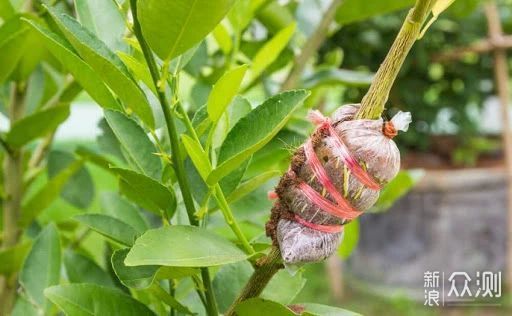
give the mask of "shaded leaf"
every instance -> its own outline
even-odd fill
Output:
[[[43,187],[22,205],[22,212],[19,221],[20,226],[24,227],[31,223],[36,217],[58,197],[62,189],[70,178],[72,176],[83,166],[83,160],[77,160],[69,165],[53,178],[46,183]]]
[[[13,147],[18,148],[39,137],[44,136],[58,127],[70,114],[69,106],[59,106],[46,109],[27,116],[15,122],[6,136],[6,141]]]
[[[390,12],[414,5],[415,0],[401,0],[389,1],[371,0],[367,1],[351,0],[345,0],[339,7],[336,14],[336,22],[342,24],[347,24],[363,20],[373,16]]]
[[[26,38],[27,40],[28,29],[21,26],[18,17],[14,17],[0,26],[0,60],[2,61],[0,64],[0,83],[3,83],[12,74],[22,57],[24,52],[24,48],[27,43]]]
[[[323,69],[317,71],[313,74],[303,80],[302,86],[305,88],[310,89],[323,85],[332,85],[339,84],[349,86],[366,86],[370,85],[373,79],[373,74],[369,73],[349,70],[333,68]]]
[[[296,304],[304,309],[304,313],[301,315],[307,316],[311,316],[313,315],[318,316],[360,316],[362,315],[342,308],[329,306],[325,305],[310,303],[304,303],[302,304]]]
[[[359,231],[360,225],[358,219],[356,219],[345,225],[344,224],[344,229],[342,242],[338,250],[338,255],[343,259],[347,259],[351,254],[357,245],[359,238]]]
[[[68,280],[72,283],[91,283],[106,286],[115,287],[115,285],[110,277],[110,275],[89,258],[76,252],[68,251],[64,255],[64,264]]]
[[[19,243],[12,247],[8,248],[4,248],[0,250],[0,262],[3,264],[0,264],[0,274],[8,275],[15,272],[19,271],[23,263],[25,258],[32,246],[32,242],[28,241],[24,241],[26,242]]]
[[[43,293],[44,289],[48,287],[59,283],[61,255],[61,250],[59,234],[56,227],[51,224],[41,231],[35,240],[31,250],[28,255],[25,261],[20,274],[20,282],[26,293],[31,300],[41,308],[48,312],[50,305],[47,301]]]
[[[372,212],[381,212],[386,210],[390,208],[395,202],[395,201],[403,196],[412,189],[417,182],[422,178],[424,174],[424,170],[403,170],[398,173],[396,177],[389,182],[380,192],[379,198],[375,204],[370,210]]]
[[[281,171],[269,171],[261,174],[250,179],[245,181],[241,184],[226,198],[229,203],[235,202],[236,201],[255,190],[263,184],[275,177],[281,175]]]
[[[88,226],[93,230],[115,241],[127,246],[131,246],[139,235],[137,231],[131,226],[113,217],[107,215],[99,214],[84,214],[73,217],[78,221]]]
[[[69,284],[50,287],[45,290],[45,295],[67,315],[131,315],[135,316],[148,315],[156,315],[143,304],[118,290],[93,284]]]
[[[144,233],[149,227],[146,221],[137,208],[137,207],[127,201],[123,198],[117,194],[112,192],[103,192],[101,195],[101,202],[102,208],[104,213],[120,220],[128,224],[134,228],[140,234]]]
[[[110,168],[121,176],[121,191],[130,199],[158,215],[166,214],[166,218],[172,218],[177,206],[176,198],[174,192],[174,191],[155,180],[131,170],[119,168]]]
[[[231,263],[244,260],[248,257],[245,253],[233,244],[225,239],[215,234],[203,229],[192,226],[169,226],[156,229],[150,230],[138,239],[128,254],[124,264],[129,266],[148,265],[157,265],[187,267],[200,267],[213,266]]]
[[[91,176],[88,170],[83,165],[77,172],[70,177],[62,189],[60,196],[73,205],[79,208],[87,208],[92,203],[94,196],[94,184]],[[47,170],[49,178],[53,178],[64,169],[76,160],[73,154],[62,151],[52,151],[48,156]]]
[[[135,121],[119,111],[106,110],[104,114],[107,121],[114,134],[129,157],[129,161],[134,164],[136,168],[144,174],[154,179],[160,179],[162,168],[159,157],[154,154],[158,152],[155,146],[149,139],[147,135],[142,128]]]

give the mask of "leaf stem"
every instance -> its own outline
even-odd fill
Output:
[[[198,226],[199,223],[195,216],[195,207],[185,170],[179,143],[178,135],[176,125],[172,114],[171,109],[164,92],[158,90],[158,84],[161,80],[155,59],[149,46],[143,37],[141,27],[137,15],[137,0],[130,0],[134,34],[138,40],[142,50],[152,78],[164,116],[170,140],[172,153],[172,158],[183,199],[191,225]],[[201,268],[202,281],[206,292],[207,306],[207,314],[211,316],[218,316],[217,305],[212,291],[213,289],[210,278],[208,268]]]
[[[375,119],[380,117],[385,107],[390,91],[408,53],[420,34],[422,26],[436,0],[417,0],[415,5],[409,12],[396,38],[383,62],[379,68],[368,91],[361,101],[361,107],[356,115],[355,119]]]

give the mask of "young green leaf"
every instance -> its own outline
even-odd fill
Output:
[[[211,171],[211,165],[209,161],[208,155],[205,153],[200,144],[189,136],[184,133],[181,137],[185,148],[188,154],[194,165],[203,179],[206,180],[208,176]]]
[[[232,48],[232,41],[229,33],[225,26],[221,24],[218,24],[214,29],[212,33],[217,43],[224,54],[229,54]]]
[[[144,123],[150,128],[154,128],[154,120],[151,108],[143,92],[133,79],[130,74],[127,68],[119,58],[100,40],[91,33],[73,18],[63,13],[59,13],[52,8],[46,7],[53,19],[57,24],[68,40],[78,53],[98,74],[103,80],[119,97],[123,102],[128,112],[132,111],[137,114]]]
[[[0,266],[0,274],[7,275],[19,271],[22,265],[25,258],[32,246],[32,242],[26,241],[13,246],[14,247],[4,248],[0,250],[0,262],[3,262]]]
[[[121,106],[112,95],[110,91],[105,85],[96,71],[95,71],[75,53],[75,51],[67,41],[38,23],[31,20],[25,19],[24,21],[28,24],[43,37],[45,46],[56,59],[72,74],[74,78],[101,107],[122,110]]]
[[[235,202],[256,189],[271,179],[280,175],[282,172],[275,170],[273,171],[268,171],[254,177],[246,181],[241,184],[226,198],[229,203]]]
[[[27,43],[26,39],[28,33],[28,29],[21,26],[18,18],[12,18],[12,19],[0,26],[0,60],[2,61],[0,64],[0,83],[2,83],[12,74],[23,55],[25,47]]]
[[[43,110],[27,116],[20,120],[15,122],[6,136],[7,143],[13,147],[18,148],[39,137],[44,136],[58,127],[69,116],[70,112],[69,106],[58,106]]]
[[[236,306],[235,310],[238,315],[251,316],[258,316],[262,315],[271,316],[295,316],[296,314],[291,310],[287,307],[283,305],[273,301],[267,300],[260,298],[252,298],[242,302]]]
[[[245,260],[248,256],[241,250],[227,240],[213,233],[201,228],[192,226],[168,226],[148,231],[137,240],[127,256],[125,262],[126,266],[151,265],[176,266],[179,267],[204,267],[221,265]]]
[[[207,181],[210,185],[217,183],[223,177],[235,169],[255,152],[261,148],[273,138],[286,123],[294,111],[309,94],[309,92],[302,90],[296,90],[282,93],[268,99],[262,104],[253,110],[239,121],[229,132],[220,149],[218,159],[218,165],[209,175]]]
[[[126,28],[124,19],[117,7],[114,1],[96,0],[75,0],[75,7],[79,22],[98,37],[103,42],[114,52],[124,49],[126,45],[123,40]]]
[[[61,191],[61,197],[68,202],[78,208],[84,209],[90,206],[94,198],[95,189],[93,180],[87,168],[83,166],[72,176],[70,178]],[[47,171],[50,179],[54,177],[64,169],[76,160],[75,156],[73,154],[63,151],[56,150],[51,152],[48,156]]]
[[[176,209],[177,203],[174,191],[155,180],[131,170],[119,168],[110,168],[121,177],[121,191],[129,198],[143,207],[159,215],[166,214],[166,218],[172,218]],[[131,189],[128,192],[124,189]]]
[[[130,157],[129,161],[133,163],[138,170],[144,174],[154,179],[160,179],[162,168],[160,159],[155,155],[158,151],[153,143],[149,139],[147,135],[141,127],[131,118],[118,111],[105,110],[104,115],[110,127],[123,148],[125,149],[125,153]]]
[[[69,250],[64,255],[64,264],[68,280],[72,283],[91,283],[111,287],[115,287],[110,275],[99,266],[91,259],[79,253]]]
[[[51,224],[41,231],[35,240],[31,250],[28,255],[25,261],[20,274],[20,282],[25,292],[33,303],[45,311],[45,314],[49,312],[50,305],[43,293],[44,289],[48,287],[59,283],[61,258],[61,247],[59,234],[55,225]]]
[[[398,199],[404,195],[412,189],[424,175],[424,170],[403,170],[398,173],[396,177],[389,182],[383,189],[380,193],[379,198],[375,204],[370,210],[372,212],[381,212],[386,210],[390,208],[395,202]]]
[[[130,70],[135,76],[137,78],[143,82],[155,95],[158,95],[150,73],[148,67],[138,60],[133,56],[123,52],[117,52],[117,54],[122,61],[127,65]]]
[[[101,202],[102,208],[104,213],[128,224],[137,230],[138,234],[143,234],[149,227],[149,226],[144,218],[136,207],[117,194],[112,192],[103,192],[101,195]]]
[[[215,123],[219,120],[237,93],[241,84],[247,69],[247,65],[243,65],[226,72],[220,79],[219,79],[213,87],[207,102],[207,109],[210,120]]]
[[[42,211],[52,203],[59,195],[62,189],[72,175],[73,176],[83,165],[83,160],[77,160],[69,165],[53,178],[27,201],[23,203],[22,208],[21,216],[19,220],[19,225],[26,228],[39,214]]]
[[[150,309],[143,304],[118,290],[93,284],[69,284],[50,287],[44,291],[45,296],[56,305],[67,315],[121,315],[132,316],[155,315]]]
[[[78,221],[88,226],[93,230],[115,241],[127,246],[131,246],[135,240],[139,235],[137,231],[131,226],[113,217],[107,215],[99,214],[84,214],[73,217]]]
[[[297,25],[293,23],[281,30],[270,40],[264,44],[261,48],[256,54],[253,60],[250,71],[251,75],[251,81],[253,81],[270,65],[277,59],[288,43],[292,37],[294,33]]]
[[[170,2],[166,0],[138,0],[137,12],[141,25],[143,35],[152,49],[161,59],[170,60],[180,55],[200,41],[209,33],[214,29],[217,24],[221,21],[235,2],[234,0],[219,0],[215,1],[205,0],[178,0]]]

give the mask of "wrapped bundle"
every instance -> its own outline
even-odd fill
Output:
[[[284,263],[290,265],[320,261],[334,253],[342,240],[343,226],[360,215],[377,201],[381,187],[395,177],[400,167],[400,155],[397,147],[392,139],[396,135],[398,130],[406,131],[411,120],[410,113],[399,112],[391,121],[375,120],[352,120],[359,108],[358,103],[341,107],[333,114],[331,119],[323,117],[318,111],[310,113],[310,119],[318,126],[312,136],[294,152],[290,168],[283,176],[271,197],[276,199],[270,219],[266,226],[267,234],[280,249]]]

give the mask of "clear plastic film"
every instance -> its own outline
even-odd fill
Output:
[[[371,207],[377,200],[380,188],[397,174],[400,164],[400,157],[398,149],[392,139],[397,130],[406,130],[411,120],[410,113],[399,112],[390,123],[382,120],[352,120],[360,105],[346,105],[337,110],[330,119],[324,117],[318,112],[311,113],[309,117],[317,125],[317,129],[308,141],[295,152],[290,169],[282,178],[276,190],[276,200],[270,225],[267,225],[267,231],[279,245],[285,265],[292,266],[323,260],[334,253],[341,243],[343,235],[343,225]]]

